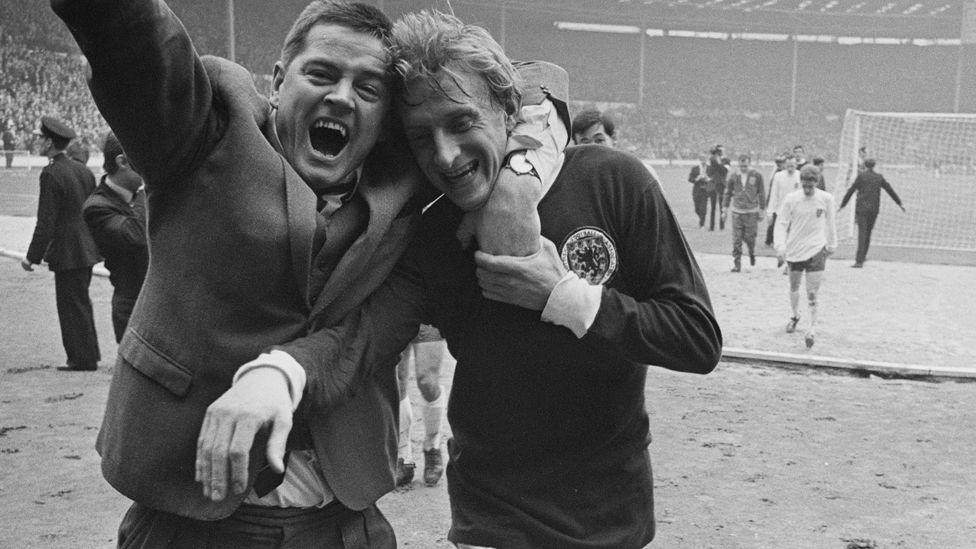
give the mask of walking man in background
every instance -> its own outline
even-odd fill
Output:
[[[733,247],[732,254],[734,263],[731,272],[741,272],[742,245],[744,241],[748,249],[750,266],[755,266],[755,247],[759,221],[765,218],[766,196],[762,175],[756,170],[750,168],[751,156],[744,154],[739,157],[739,171],[728,178],[723,203],[724,210],[722,214],[723,218],[730,209],[732,213]]]
[[[146,201],[142,178],[130,164],[113,132],[108,132],[102,148],[104,156],[103,167],[105,173],[94,193],[84,202],[84,219],[94,239],[110,273],[110,280],[114,290],[112,298],[112,320],[116,343],[120,342],[125,331],[148,268],[148,252],[146,234]]]
[[[714,231],[716,210],[721,210],[726,180],[729,169],[730,161],[725,155],[724,146],[720,144],[714,147],[710,152],[710,156],[707,171],[707,175],[709,179],[707,186],[709,202],[711,206],[711,211],[709,221],[709,231]],[[724,217],[719,214],[719,226],[720,230],[724,229],[725,221]]]
[[[840,210],[845,207],[853,194],[857,193],[855,209],[855,222],[858,228],[858,244],[853,268],[862,268],[864,264],[870,243],[872,233],[880,208],[880,192],[882,187],[904,213],[906,210],[900,198],[892,187],[881,174],[874,171],[876,160],[867,157],[864,161],[864,170],[860,172],[854,182],[847,190],[840,204]]]
[[[16,137],[13,131],[13,120],[7,120],[3,126],[2,135],[2,146],[4,151],[5,161],[5,168],[9,170],[12,166],[14,153],[12,151],[16,149]]]
[[[688,180],[692,185],[692,198],[695,212],[698,217],[700,229],[704,227],[708,205],[709,192],[708,187],[710,181],[707,174],[708,164],[708,157],[703,154],[699,154],[699,163],[691,168],[689,173]]]
[[[790,157],[786,157],[783,162],[783,169],[779,170],[775,172],[770,183],[769,197],[767,201],[767,208],[772,213],[771,226],[774,231],[779,211],[787,195],[800,187],[799,173],[796,168],[795,158]],[[770,237],[770,244],[774,242]]]
[[[810,321],[805,337],[805,343],[808,348],[814,346],[818,306],[818,294],[822,281],[827,257],[837,249],[837,238],[834,211],[834,199],[829,193],[816,189],[818,170],[812,166],[805,166],[800,172],[801,188],[786,195],[778,213],[774,238],[779,262],[787,261],[789,273],[791,316],[786,326],[786,333],[795,333],[799,320],[800,285],[805,274],[805,283]]]
[[[64,152],[76,133],[57,118],[44,116],[41,120],[41,127],[35,133],[40,138],[40,152],[49,158],[49,163],[41,172],[36,226],[26,256],[21,263],[24,270],[33,272],[33,266],[44,260],[54,273],[57,309],[63,344],[67,357],[66,365],[57,369],[69,371],[89,371],[96,370],[100,355],[89,290],[93,266],[100,261],[97,247],[82,217],[83,202],[95,189],[95,177],[85,166],[69,158]]]

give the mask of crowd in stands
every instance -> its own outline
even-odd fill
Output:
[[[851,49],[855,61],[836,60],[834,69],[800,73],[795,117],[789,115],[789,44],[707,40],[653,41],[647,62],[653,70],[648,70],[643,110],[634,106],[637,70],[621,70],[621,64],[635,60],[621,59],[617,49],[600,48],[601,38],[591,33],[559,33],[545,26],[527,38],[517,33],[521,28],[513,21],[513,50],[517,51],[543,37],[550,48],[559,40],[570,41],[550,53],[578,78],[572,80],[571,97],[588,99],[574,104],[575,111],[594,106],[611,114],[620,129],[619,145],[649,159],[694,159],[708,144],[725,143],[741,148],[729,154],[750,153],[757,161],[768,161],[792,143],[802,143],[831,162],[837,154],[844,109],[887,97],[889,103],[904,95],[935,103],[946,93],[927,91],[916,97],[925,86],[907,85],[887,93],[855,95],[872,83],[882,85],[876,65],[917,78],[916,71],[882,62],[889,49]],[[65,28],[54,16],[45,0],[3,0],[0,4],[0,125],[12,119],[20,150],[31,147],[31,132],[42,114],[56,114],[78,131],[84,144],[98,143],[107,128],[91,101],[84,81],[85,63]],[[276,16],[282,12],[295,13],[305,5],[305,0],[283,0],[278,4],[257,0],[236,0],[236,60],[255,73],[255,84],[263,94],[270,90],[270,73],[291,19]],[[169,0],[172,9],[182,18],[199,52],[227,56],[227,2],[220,1]],[[837,51],[827,46],[805,45],[800,53],[815,66],[826,66]],[[927,79],[943,64],[945,52],[924,50]],[[783,78],[766,78],[753,85],[762,66],[782,66]],[[770,61],[748,70],[736,62],[737,55]],[[883,104],[886,110],[912,110],[912,104]],[[871,61],[868,82],[864,82],[864,61]],[[593,101],[621,101],[611,106]],[[581,42],[588,54],[579,56]],[[542,25],[536,21],[526,21],[523,25]]]

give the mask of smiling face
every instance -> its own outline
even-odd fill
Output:
[[[447,67],[457,76],[456,80],[443,71],[438,74],[436,86],[423,79],[415,79],[408,82],[398,105],[409,145],[418,164],[430,182],[463,210],[470,211],[481,207],[490,195],[495,180],[503,164],[510,119],[500,105],[491,101],[486,83],[480,75],[465,71],[452,64]]]
[[[812,196],[816,189],[817,179],[814,177],[802,177],[801,180],[801,185],[805,195],[808,196]]]
[[[275,126],[284,156],[308,185],[319,194],[343,184],[362,163],[383,132],[383,125],[390,103],[389,55],[380,39],[340,25],[321,23],[312,28],[306,37],[306,46],[286,67],[280,62],[275,65],[271,102],[276,109]]]

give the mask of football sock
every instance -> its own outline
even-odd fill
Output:
[[[412,405],[409,396],[405,396],[400,400],[399,409],[398,457],[403,459],[404,463],[413,463],[414,459],[412,451],[411,438],[410,434],[413,421],[413,416]]]
[[[447,400],[447,392],[443,385],[439,385],[439,396],[432,402],[428,402],[423,398],[422,406],[425,428],[425,437],[423,445],[424,450],[436,448],[440,448],[441,442],[441,427]]]

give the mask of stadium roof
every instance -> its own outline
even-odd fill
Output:
[[[960,36],[964,2],[969,0],[497,0],[493,2],[463,0],[443,1],[450,4],[478,5],[483,9],[493,4],[511,10],[534,12],[568,20],[615,24],[633,24],[640,22],[649,27],[673,28],[678,27],[699,30],[747,30],[751,31],[850,34],[869,36],[927,37],[956,38]]]

